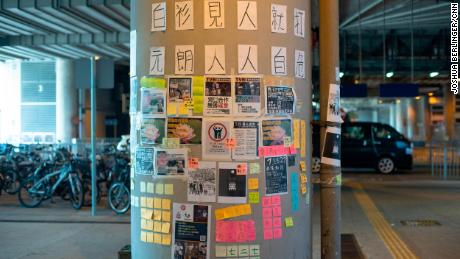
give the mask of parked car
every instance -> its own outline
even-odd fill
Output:
[[[389,125],[380,123],[366,122],[348,122],[342,124],[341,137],[341,163],[342,167],[362,168],[374,168],[379,172],[383,174],[388,174],[392,173],[398,169],[411,169],[413,160],[412,155],[412,143],[405,137]],[[313,147],[312,172],[317,173],[320,169],[320,139],[319,126],[313,125]]]

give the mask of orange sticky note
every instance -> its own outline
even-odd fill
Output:
[[[173,195],[174,193],[174,185],[172,184],[165,184],[164,187],[164,194],[167,195]]]
[[[189,168],[192,169],[197,169],[199,166],[199,162],[198,158],[190,158],[189,161]]]
[[[162,211],[160,210],[155,209],[153,212],[153,219],[157,221],[160,221],[162,218]]]
[[[225,138],[225,142],[224,144],[227,149],[234,149],[236,146],[236,140],[233,138],[227,138],[226,140]]]
[[[154,198],[154,208],[159,209],[163,208],[162,207],[161,203],[162,204],[161,198]]]
[[[215,213],[216,220],[220,220],[225,219],[225,214],[223,209],[217,209],[216,208]]]
[[[162,245],[170,245],[171,241],[171,235],[169,234],[163,234],[162,237]]]
[[[162,233],[167,234],[169,233],[170,229],[170,223],[168,222],[163,222],[162,224],[161,231]]]
[[[161,211],[162,215],[161,219],[164,221],[170,221],[171,217],[171,212],[169,211],[162,211],[162,213]]]
[[[161,244],[161,234],[157,233],[154,233],[154,243],[159,244]]]
[[[259,188],[259,179],[257,178],[249,178],[248,181],[248,189],[251,190],[255,190]]]
[[[159,221],[154,221],[154,226],[153,231],[156,232],[161,232],[162,226],[161,222]]]
[[[162,199],[162,209],[165,210],[170,210],[171,202],[171,200],[169,199]]]
[[[243,164],[238,164],[237,167],[237,175],[246,175],[247,173],[247,164],[245,163],[241,163]]]

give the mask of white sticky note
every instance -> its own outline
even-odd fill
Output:
[[[287,75],[287,49],[284,47],[280,47],[272,46],[271,51],[271,67],[272,75],[278,76],[283,75]]]
[[[237,28],[240,30],[256,30],[258,29],[257,18],[257,2],[255,1],[238,1],[237,6]]]
[[[174,3],[175,7],[175,29],[178,30],[190,30],[194,29],[194,16],[193,5],[193,1],[182,1],[180,2],[176,2]]]
[[[166,29],[166,2],[160,2],[156,3],[152,3],[152,20],[151,31],[165,31]]]
[[[298,78],[305,78],[305,52],[300,50],[295,50],[294,64],[295,68],[295,77]]]
[[[153,194],[154,192],[154,183],[152,182],[148,182],[146,188],[146,192],[149,193]]]
[[[163,47],[151,47],[150,50],[150,65],[149,74],[152,75],[164,75],[164,71],[165,53],[165,48]]]
[[[258,46],[256,45],[238,45],[238,73],[243,74],[257,74],[258,72]]]
[[[218,29],[225,28],[225,19],[224,0],[205,0],[204,3],[204,28],[207,29]]]
[[[271,32],[276,33],[287,33],[287,6],[285,5],[271,4]]]
[[[293,23],[294,35],[300,37],[304,38],[305,36],[305,12],[306,11],[295,8],[294,9],[294,17]]]
[[[142,193],[146,191],[146,183],[143,181],[141,181],[140,184],[140,192]]]
[[[223,45],[205,45],[205,74],[209,74],[213,75],[218,74],[225,74],[225,46]]]
[[[216,245],[216,257],[226,257],[227,255],[226,246]]]
[[[174,57],[175,61],[175,74],[193,74],[194,72],[194,45],[176,45],[175,49],[175,53]]]

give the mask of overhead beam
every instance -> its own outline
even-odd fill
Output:
[[[340,24],[339,28],[341,29],[342,28],[353,22],[357,19],[362,15],[364,14],[384,1],[382,0],[375,0],[368,5],[366,6],[356,13],[352,15]]]

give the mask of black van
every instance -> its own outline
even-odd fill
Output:
[[[348,122],[342,124],[341,143],[341,161],[342,167],[363,168],[375,168],[379,173],[388,174],[393,172],[397,169],[412,169],[412,145],[410,141],[392,127],[386,124],[367,122]],[[313,173],[319,172],[320,167],[319,136],[319,127],[314,124],[313,129],[313,147],[312,170]]]

